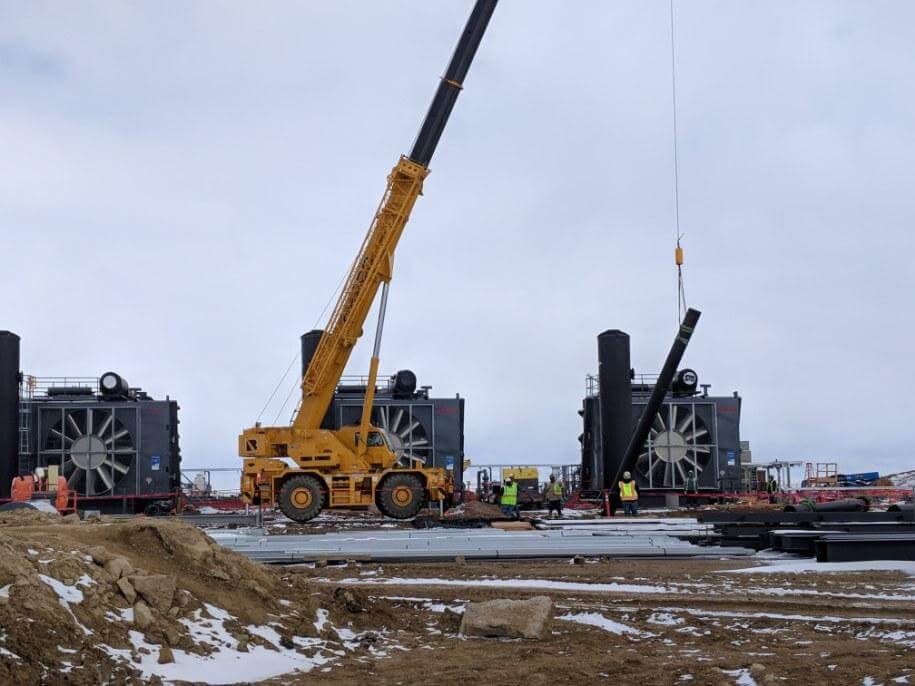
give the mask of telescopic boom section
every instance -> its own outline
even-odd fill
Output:
[[[362,334],[362,329],[380,285],[391,280],[395,249],[428,173],[428,166],[462,87],[467,73],[498,0],[477,0],[446,72],[439,85],[409,157],[402,156],[388,177],[386,190],[319,343],[305,373],[302,384],[302,401],[292,425],[300,429],[315,429],[320,426],[354,346]]]

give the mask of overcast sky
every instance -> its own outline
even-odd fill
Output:
[[[407,152],[472,5],[471,0],[66,3],[0,1],[0,227],[3,233],[0,325],[23,336],[23,370],[38,375],[97,375],[112,368],[153,394],[179,399],[184,465],[236,465],[237,432],[253,422],[298,348],[298,335],[313,327],[357,249],[397,156]],[[742,431],[758,459],[835,460],[843,471],[913,469],[915,178],[915,2],[676,1],[681,216],[688,301],[704,313],[685,360],[715,392],[744,396]],[[670,35],[668,0],[501,0],[470,72],[397,255],[382,351],[382,371],[410,368],[438,394],[467,397],[466,453],[473,462],[577,462],[585,374],[596,371],[596,334],[611,327],[630,332],[637,372],[657,373],[676,328]],[[349,366],[352,374],[366,371],[371,341],[362,341]],[[263,419],[277,417],[277,401]]]

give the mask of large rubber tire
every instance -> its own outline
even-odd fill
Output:
[[[306,522],[319,514],[323,506],[323,495],[321,482],[315,477],[308,475],[300,475],[288,479],[281,488],[278,500],[281,511],[290,519],[297,522]]]
[[[415,474],[392,474],[385,478],[379,485],[379,491],[376,495],[376,503],[383,514],[394,519],[408,519],[416,515],[423,506],[424,498],[424,489],[421,481]]]

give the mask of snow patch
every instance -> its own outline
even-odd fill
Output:
[[[329,622],[329,613],[326,609],[318,608],[316,612],[317,619],[314,624],[316,630],[320,633]]]
[[[897,571],[902,572],[915,578],[915,561],[893,560],[860,561],[844,562],[818,562],[813,558],[800,560],[794,559],[768,559],[766,565],[757,567],[715,571],[721,574],[770,574],[820,572],[854,572],[877,571]]]
[[[69,603],[78,604],[82,602],[84,598],[82,591],[75,586],[68,586],[55,578],[44,574],[38,574],[39,578],[53,589],[63,604]]]
[[[158,665],[159,646],[148,643],[141,632],[130,630],[129,635],[134,650],[117,649],[106,645],[101,646],[111,656],[128,662],[141,671],[144,678],[155,676],[167,681],[182,681],[221,684],[259,681],[295,672],[307,672],[331,660],[318,652],[310,658],[294,649],[283,648],[279,643],[279,635],[269,626],[247,626],[249,633],[259,636],[269,643],[271,647],[249,644],[247,652],[238,652],[238,641],[225,629],[224,622],[236,619],[229,613],[215,605],[205,604],[206,617],[199,608],[191,618],[180,619],[195,642],[207,645],[213,649],[209,655],[203,656],[173,648],[174,663]],[[302,643],[312,646],[322,643],[313,639],[302,639]],[[135,652],[139,663],[133,662],[131,652]]]
[[[752,677],[747,669],[738,669],[736,670],[721,670],[727,675],[735,678],[735,684],[738,686],[759,686],[753,677]]]
[[[664,611],[685,613],[703,618],[712,617],[743,618],[756,618],[792,621],[824,622],[829,623],[880,623],[898,625],[915,625],[915,619],[865,617],[817,616],[763,612],[720,611],[689,608],[658,608]]]
[[[629,634],[636,635],[642,635],[642,632],[634,628],[615,621],[605,617],[598,613],[587,612],[583,613],[570,613],[556,618],[563,621],[568,621],[597,627],[614,634],[619,635]]]
[[[666,612],[653,612],[647,620],[647,623],[659,625],[674,626],[684,623],[685,619],[675,616],[674,614]]]
[[[9,650],[4,647],[0,646],[0,656],[4,656],[9,657],[16,660],[22,660],[22,658],[16,654]]]
[[[484,588],[541,589],[561,591],[572,591],[602,593],[680,594],[685,592],[673,588],[661,586],[618,583],[588,583],[568,582],[538,579],[458,579],[390,577],[365,579],[353,578],[334,580],[324,578],[315,580],[319,582],[358,585],[425,586],[479,587]]]

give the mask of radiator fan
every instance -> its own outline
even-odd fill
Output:
[[[707,425],[695,410],[695,406],[684,404],[666,404],[657,415],[651,428],[648,441],[637,459],[636,470],[654,487],[674,487],[683,485],[690,470],[694,471],[697,481],[712,458],[711,437]]]
[[[384,405],[373,408],[372,423],[386,431],[392,448],[400,463],[410,467],[410,460],[417,461],[423,464],[431,463],[432,444],[425,428],[410,406],[394,406]]]
[[[136,447],[130,432],[114,414],[112,409],[101,407],[66,410],[51,427],[43,453],[58,453],[61,457],[61,472],[67,479],[70,488],[87,496],[103,495],[111,492],[129,471],[136,454]]]

